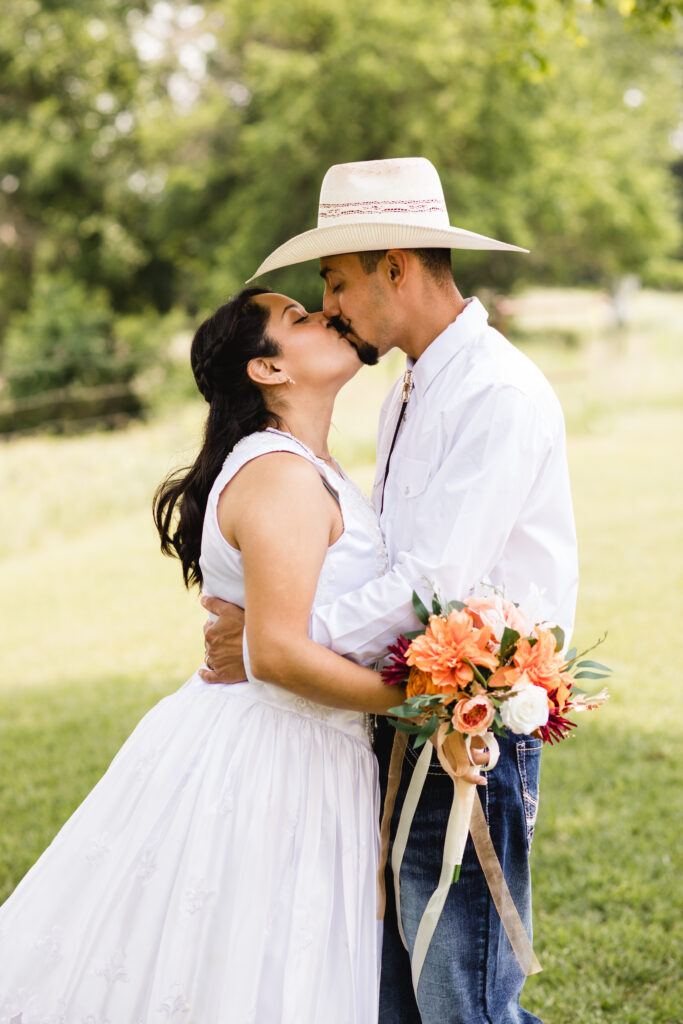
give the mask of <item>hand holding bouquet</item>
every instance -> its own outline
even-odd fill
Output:
[[[434,595],[431,614],[415,592],[412,607],[425,628],[402,636],[389,648],[390,662],[381,673],[386,684],[406,684],[406,701],[390,710],[396,730],[381,828],[380,905],[383,909],[383,879],[392,816],[407,734],[415,735],[414,747],[422,746],[429,740],[435,747],[440,764],[453,781],[454,795],[445,836],[441,877],[420,920],[411,960],[413,983],[416,992],[421,970],[451,882],[458,882],[467,837],[470,834],[492,898],[524,974],[541,970],[522,922],[512,900],[489,835],[487,823],[472,780],[472,740],[488,749],[488,771],[494,767],[500,750],[494,735],[530,734],[552,744],[568,735],[575,726],[566,716],[571,713],[599,707],[607,698],[607,690],[590,697],[576,685],[579,679],[603,679],[611,670],[573,650],[563,655],[564,637],[561,628],[530,620],[518,606],[497,595],[447,602]],[[392,863],[398,927],[407,949],[401,918],[400,887],[401,864],[411,826],[431,760],[430,744],[419,754],[402,807],[392,851]]]

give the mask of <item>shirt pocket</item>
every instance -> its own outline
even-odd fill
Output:
[[[395,481],[396,493],[399,498],[414,498],[423,493],[429,481],[431,464],[427,461],[403,456],[397,463]]]

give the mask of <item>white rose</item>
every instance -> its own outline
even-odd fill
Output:
[[[525,685],[512,693],[501,705],[500,710],[503,725],[515,734],[526,734],[531,733],[541,726],[547,724],[549,713],[547,694],[544,688],[534,685]]]

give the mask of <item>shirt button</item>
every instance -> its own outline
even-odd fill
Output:
[[[410,490],[409,486],[406,486],[404,492],[405,495],[409,495],[410,491]]]

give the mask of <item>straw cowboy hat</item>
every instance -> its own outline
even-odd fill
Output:
[[[437,248],[528,252],[528,250],[450,225],[444,194],[436,168],[426,158],[401,158],[334,165],[327,172],[322,182],[317,227],[291,238],[267,257],[249,281],[269,271],[320,257],[346,253],[394,248]]]

